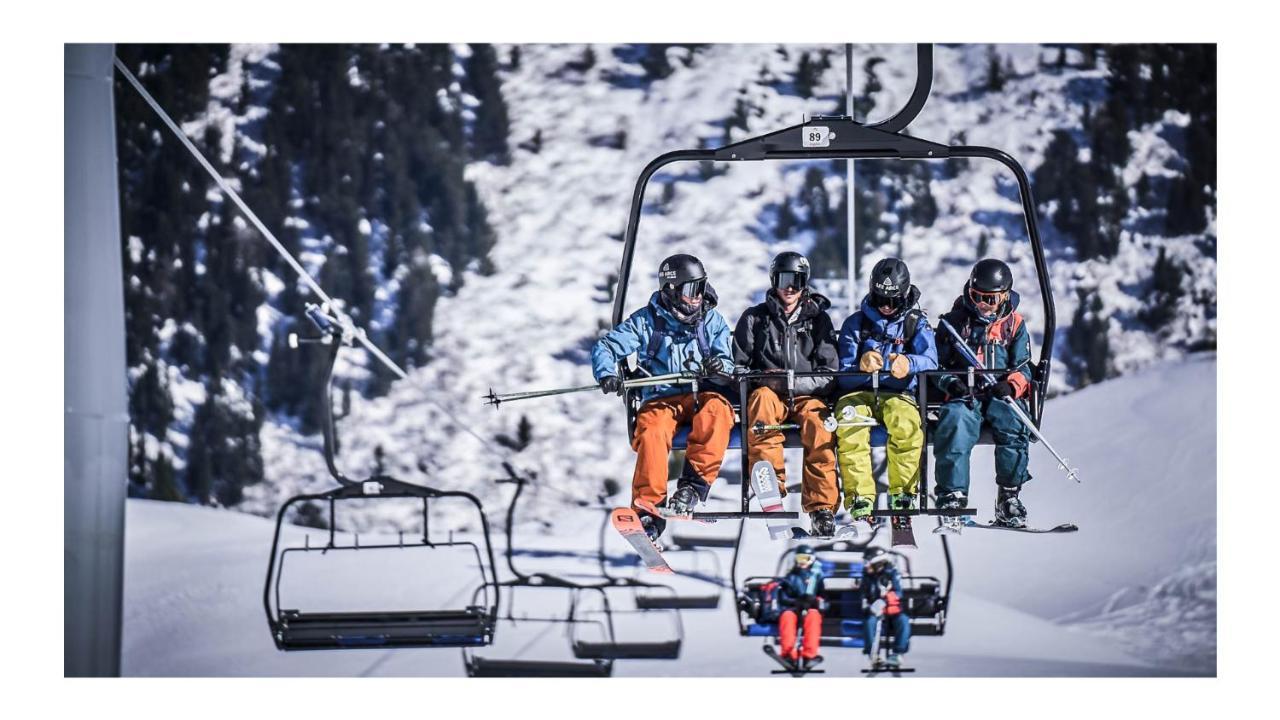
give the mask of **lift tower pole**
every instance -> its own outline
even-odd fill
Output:
[[[113,93],[113,45],[68,44],[64,46],[64,646],[64,676],[119,676],[120,668],[125,502],[127,482],[127,405],[123,273],[116,166]]]

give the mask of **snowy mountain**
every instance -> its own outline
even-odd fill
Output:
[[[1080,467],[1083,484],[1069,483],[1041,447],[1032,447],[1032,483],[1024,493],[1034,523],[1075,520],[1081,531],[1063,536],[1031,536],[969,530],[953,541],[954,591],[944,637],[915,639],[909,659],[921,675],[1056,676],[1210,675],[1216,673],[1215,435],[1210,424],[1188,421],[1192,409],[1214,407],[1216,360],[1203,354],[1184,362],[1168,363],[1050,401],[1045,414],[1047,436]],[[458,650],[277,652],[271,642],[262,610],[262,584],[273,525],[268,520],[237,512],[131,499],[126,524],[124,675],[459,675],[463,668]],[[291,565],[281,589],[286,606],[313,609],[422,609],[421,604],[464,605],[475,579],[473,564],[447,553],[425,557],[406,551],[319,554]],[[738,637],[728,588],[713,581],[728,575],[728,550],[697,563],[672,557],[672,564],[687,573],[671,580],[681,592],[721,592],[719,610],[684,612],[685,645],[679,661],[619,661],[616,675],[759,676],[774,666],[758,649],[759,639]],[[520,522],[515,533],[516,564],[523,572],[544,571],[582,578],[598,575],[596,555],[602,510],[561,504],[552,526]],[[479,651],[484,656],[565,659],[569,652],[563,630],[527,622],[500,626],[497,646]],[[738,577],[771,573],[782,546],[769,541],[762,526],[747,527]],[[916,573],[942,575],[940,544],[921,526],[911,562]],[[989,452],[975,452],[975,503],[987,517],[992,499]],[[604,549],[612,573],[640,572],[620,537],[607,532]],[[855,675],[862,662],[856,650],[830,650],[827,667],[832,675]],[[323,544],[325,531],[286,526],[286,542]],[[564,612],[563,596],[520,604],[521,613]],[[505,487],[486,509],[496,529],[509,490]],[[636,622],[619,627],[630,633],[670,632],[669,627]],[[714,504],[732,506],[737,487],[721,483]],[[735,529],[715,525],[693,529],[719,535]],[[361,533],[362,546],[379,538]],[[494,552],[504,551],[499,532]]]

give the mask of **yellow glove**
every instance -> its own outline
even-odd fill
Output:
[[[868,351],[861,356],[859,363],[860,372],[869,373],[879,372],[883,367],[883,358],[881,354],[875,351]]]
[[[909,373],[910,369],[909,360],[905,355],[897,354],[890,354],[890,372],[893,377],[899,379],[905,378]]]

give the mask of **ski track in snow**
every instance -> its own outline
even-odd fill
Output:
[[[1044,430],[1053,443],[1080,467],[1083,484],[1069,483],[1042,448],[1032,446],[1032,481],[1024,492],[1033,523],[1076,521],[1082,530],[1069,535],[1027,536],[970,530],[951,542],[955,566],[954,593],[945,637],[915,639],[908,661],[921,675],[1064,676],[1215,674],[1216,668],[1215,434],[1190,414],[1216,405],[1216,363],[1212,355],[1201,355],[1089,388],[1049,402]],[[243,513],[133,499],[128,502],[123,671],[127,675],[458,675],[463,671],[459,650],[276,652],[260,604],[272,522]],[[305,561],[291,559],[282,589],[286,607],[375,609],[364,603],[394,603],[388,610],[467,604],[474,563],[457,554],[420,560],[409,551],[334,553]],[[760,639],[738,637],[731,590],[723,589],[720,610],[684,612],[685,646],[679,661],[618,661],[615,675],[763,676],[775,664],[759,651]],[[586,578],[598,574],[595,553],[603,509],[563,508],[550,528],[526,521],[517,527],[517,568]],[[567,639],[561,630],[524,622],[499,625],[497,645],[478,654],[568,659]],[[715,551],[721,569],[704,556],[695,567],[685,553],[667,554],[676,570],[695,571],[669,580],[679,591],[701,594],[716,590],[705,578],[728,573],[729,551]],[[763,527],[750,526],[745,537],[739,577],[772,573],[783,546],[769,541]],[[974,503],[987,518],[994,498],[989,448],[979,448],[974,459]],[[921,549],[910,554],[915,573],[942,575],[940,547],[922,521],[916,532]],[[825,649],[827,674],[857,676],[862,660],[857,650]],[[608,532],[605,547],[614,574],[627,575],[636,569],[623,539]],[[670,628],[647,617],[619,621],[619,638],[652,637]],[[521,613],[562,612],[567,600],[545,590],[542,598],[520,598]],[[688,533],[729,534],[736,525],[685,525]],[[723,483],[714,495],[719,506],[733,505],[737,486]],[[309,531],[313,545],[323,542],[324,532],[290,526],[287,535],[293,542]],[[504,509],[496,499],[487,512],[495,521]],[[493,538],[503,578],[501,535]]]

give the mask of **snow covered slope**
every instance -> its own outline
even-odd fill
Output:
[[[955,589],[946,637],[917,639],[910,658],[923,675],[1058,675],[1213,674],[1216,654],[1215,432],[1216,361],[1208,354],[1113,381],[1049,402],[1044,432],[1080,467],[1084,483],[1069,485],[1040,447],[1032,450],[1033,483],[1025,493],[1034,522],[1076,521],[1082,531],[1068,536],[1029,536],[971,530],[951,543],[955,558]],[[129,501],[127,525],[124,673],[131,675],[455,675],[462,672],[458,650],[279,653],[270,642],[260,601],[272,526],[267,520],[239,513],[172,504]],[[761,675],[772,667],[756,640],[737,637],[730,590],[724,589],[719,611],[685,612],[686,645],[678,662],[620,661],[618,675]],[[599,509],[562,509],[552,527],[522,522],[516,536],[519,568],[585,576],[594,573]],[[354,602],[353,592],[371,589],[378,572],[390,579],[391,602],[406,608],[412,590],[446,604],[465,597],[469,583],[465,562],[435,563],[427,576],[416,574],[421,566],[341,562],[327,570],[341,602]],[[782,546],[770,543],[761,527],[748,527],[740,576],[770,572]],[[568,650],[563,635],[551,631],[530,644],[510,645],[521,630],[501,634],[499,651],[564,658]],[[940,546],[922,526],[912,560],[918,572],[940,572]],[[993,496],[989,453],[980,451],[974,465],[976,503],[986,516]],[[828,654],[830,673],[855,674],[860,661],[855,651],[833,650]],[[608,534],[606,550],[618,575],[631,572],[623,541]],[[710,592],[714,584],[680,577],[683,590]],[[722,484],[716,496],[731,499],[738,488]],[[721,571],[727,575],[729,554],[720,552]],[[495,504],[487,510],[495,520],[501,511]],[[306,529],[292,528],[291,536],[298,540]]]

